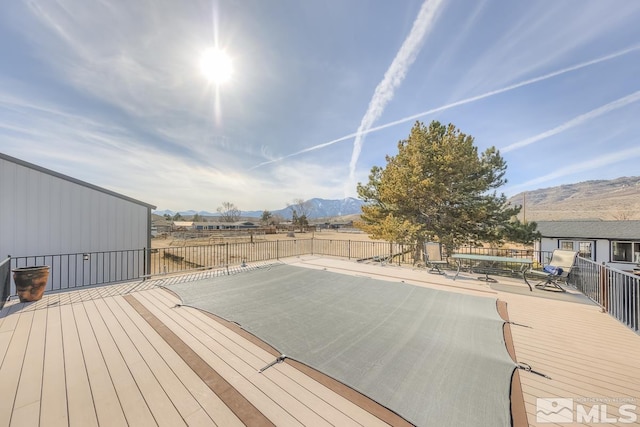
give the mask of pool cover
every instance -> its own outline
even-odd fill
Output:
[[[495,299],[436,290],[406,284],[287,265],[276,265],[230,275],[172,285],[168,287],[180,296],[184,305],[193,306],[234,322],[286,355],[340,381],[397,413],[413,424],[421,426],[511,426],[510,401],[510,384],[515,365],[506,350],[503,333],[503,321],[498,314]]]

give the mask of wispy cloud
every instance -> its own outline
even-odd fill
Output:
[[[571,176],[581,172],[597,169],[620,162],[640,157],[640,147],[632,147],[627,149],[614,152],[596,157],[587,161],[573,164],[563,164],[561,168],[558,168],[553,172],[519,184],[511,186],[505,189],[505,193],[514,194],[523,189],[528,189],[553,180],[567,176]]]
[[[620,2],[613,12],[610,3],[582,1],[578,9],[570,2],[532,2],[524,3],[514,2],[491,2],[484,11],[483,20],[478,21],[478,25],[486,26],[487,19],[491,19],[492,25],[491,31],[483,32],[481,28],[474,27],[466,44],[465,54],[468,64],[452,89],[452,99],[456,99],[462,94],[481,91],[503,84],[506,78],[515,81],[548,69],[549,65],[560,63],[577,52],[583,51],[599,54],[612,49],[601,41],[609,39],[620,31],[637,11],[637,5],[627,2]],[[475,46],[474,39],[479,34],[483,34],[492,49],[476,50],[469,48]],[[509,19],[494,19],[497,12]]]
[[[589,61],[583,62],[533,78],[529,79],[498,89],[441,106],[415,114],[381,125],[370,128],[361,132],[361,134],[367,134],[385,129],[401,124],[418,119],[424,116],[468,104],[510,91],[546,80],[604,62],[626,55],[640,49],[640,45],[635,45],[630,47]],[[357,132],[320,144],[309,147],[284,156],[257,164],[251,169],[254,169],[292,157],[324,148],[343,141],[356,137],[360,134]]]
[[[361,152],[366,133],[383,113],[386,106],[393,98],[395,90],[403,81],[410,67],[417,57],[426,35],[431,28],[442,3],[442,0],[425,0],[414,22],[411,30],[381,81],[376,88],[356,133],[350,164],[350,181],[354,182],[356,165]]]
[[[554,128],[517,142],[511,144],[500,150],[504,153],[521,148],[573,128],[597,117],[626,106],[634,102],[640,101],[640,90],[633,93],[578,116]]]

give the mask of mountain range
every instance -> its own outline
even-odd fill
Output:
[[[640,220],[640,177],[624,177],[608,180],[594,180],[535,190],[517,194],[509,199],[512,204],[523,206],[519,216],[520,220],[535,221],[566,220],[590,220]]]
[[[519,216],[520,220],[535,221],[592,219],[609,220],[640,220],[640,176],[624,177],[608,180],[594,180],[534,190],[517,194],[509,198],[510,204],[523,206]],[[363,201],[355,198],[348,198],[336,200],[314,198],[305,202],[308,219],[329,218],[360,214]],[[202,216],[219,216],[219,214],[203,211],[188,210],[178,212],[185,217],[190,217],[197,213]],[[292,212],[290,206],[270,212],[290,220]],[[251,218],[260,218],[263,211],[242,211],[242,217]],[[153,212],[158,215],[168,214],[172,216],[177,213],[168,209]]]
[[[363,201],[355,198],[350,197],[348,198],[334,200],[330,199],[314,198],[304,202],[304,207],[307,213],[307,218],[312,219],[337,217],[349,215],[360,214],[361,210],[360,208],[364,203]],[[184,217],[189,217],[195,215],[217,217],[220,213],[213,213],[206,211],[200,211],[190,210],[177,212],[169,210],[159,210],[152,213],[162,216],[166,214],[173,216],[178,213]],[[289,206],[281,209],[270,212],[274,215],[278,215],[286,219],[291,219],[292,215],[292,210]],[[254,211],[241,211],[242,218],[260,218],[264,210],[256,210]]]

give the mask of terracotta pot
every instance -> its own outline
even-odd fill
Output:
[[[41,299],[44,293],[48,279],[49,273],[49,266],[36,266],[32,267],[26,267],[13,269],[13,276],[20,302],[26,302],[37,301]]]

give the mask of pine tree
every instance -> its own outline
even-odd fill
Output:
[[[472,137],[464,134],[451,124],[445,126],[434,120],[428,127],[417,121],[408,138],[398,143],[398,153],[394,156],[386,156],[386,168],[373,166],[367,184],[358,183],[358,196],[366,202],[358,226],[375,238],[404,243],[417,243],[420,248],[425,241],[438,240],[450,250],[462,244],[473,244],[481,242],[495,243],[505,238],[507,230],[514,231],[514,226],[508,225],[521,208],[509,205],[504,194],[498,194],[497,189],[505,184],[506,163],[496,148],[492,146],[479,154]]]

